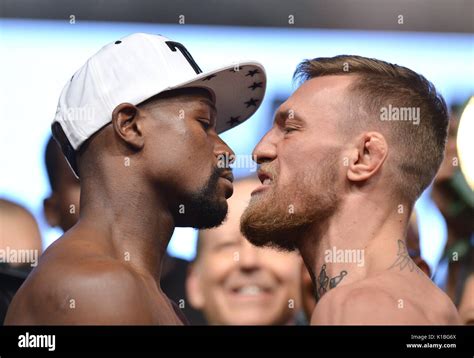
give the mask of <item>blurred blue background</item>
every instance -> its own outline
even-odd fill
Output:
[[[270,125],[276,104],[286,99],[293,92],[292,73],[302,59],[343,54],[354,54],[376,58],[408,67],[422,74],[435,84],[448,103],[461,102],[474,92],[474,52],[473,35],[468,33],[442,33],[313,29],[187,25],[160,25],[156,24],[76,21],[73,25],[67,21],[49,20],[0,19],[0,109],[1,113],[0,154],[0,195],[24,205],[34,214],[40,226],[45,248],[62,233],[47,226],[42,212],[42,202],[50,190],[44,165],[44,151],[61,89],[74,72],[93,54],[106,44],[134,32],[143,32],[161,34],[184,44],[203,70],[247,59],[257,60],[266,66],[268,78],[267,96],[256,115],[239,127],[222,136],[238,155],[248,155]],[[420,227],[421,246],[423,255],[432,268],[436,265],[446,240],[446,226],[437,209],[422,203],[417,204],[419,215],[425,218]],[[194,255],[195,232],[191,229],[177,229],[169,247],[169,254],[190,260]],[[236,176],[246,176],[250,170],[236,169]]]

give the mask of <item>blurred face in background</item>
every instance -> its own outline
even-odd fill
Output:
[[[240,233],[240,216],[248,204],[250,194],[259,184],[259,180],[253,179],[239,182],[235,185],[234,194],[229,200],[229,211],[228,218],[222,226],[214,229],[201,231],[197,257],[190,270],[186,286],[189,300],[194,308],[202,310],[209,324],[250,325],[270,325],[291,323],[300,306],[300,291],[301,259],[297,253],[280,252],[269,248],[258,248],[251,245]]]
[[[70,229],[79,220],[80,185],[80,181],[76,178],[59,148],[52,138],[47,144],[46,161],[46,165],[49,177],[51,189],[51,193],[49,197],[45,198],[43,203],[45,216],[49,225],[53,227],[60,227],[64,232]]]
[[[459,124],[459,119],[457,113],[451,113],[449,126],[448,129],[448,135],[445,152],[445,155],[435,178],[435,183],[437,183],[450,180],[453,176],[456,171],[459,170],[459,160],[458,156],[456,143],[457,137],[457,132]]]
[[[35,250],[37,253],[31,256],[26,256],[27,259],[33,259],[28,262],[24,262],[20,260],[14,261],[9,261],[13,258],[6,254],[0,262],[0,264],[7,263],[14,267],[19,267],[25,264],[31,263],[36,265],[38,256],[42,253],[42,242],[40,233],[35,219],[31,213],[22,206],[18,204],[5,199],[0,198],[0,250],[11,250],[15,251],[22,250]]]

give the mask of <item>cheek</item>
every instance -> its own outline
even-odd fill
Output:
[[[206,134],[202,129],[191,126],[184,127],[184,124],[170,134],[168,130],[166,135],[158,136],[152,140],[153,144],[149,145],[146,154],[145,166],[152,170],[153,177],[160,178],[165,183],[171,183],[176,188],[180,187],[186,191],[192,191],[201,187],[208,181],[217,160],[213,152],[213,148]]]
[[[277,281],[283,284],[296,287],[299,285],[301,277],[301,262],[299,257],[294,253],[278,252],[270,251],[262,257],[262,263]]]
[[[206,285],[211,286],[220,286],[224,284],[226,279],[229,275],[235,265],[235,261],[233,259],[233,252],[222,252],[220,253],[210,253],[205,260],[206,264],[204,267]]]
[[[293,144],[287,147],[278,157],[280,168],[280,175],[281,183],[287,186],[289,191],[294,193],[300,191],[305,191],[311,190],[318,186],[318,178],[325,177],[329,169],[333,169],[332,166],[337,164],[337,162],[333,163],[328,162],[333,153],[323,145],[318,147],[311,143],[301,141],[301,145],[297,146]]]
[[[213,143],[207,133],[202,129],[201,125],[196,123],[196,121],[190,121],[186,130],[182,137],[180,144],[182,143],[186,149],[187,155],[187,161],[190,163],[195,163],[196,166],[202,165],[211,162],[217,161],[213,152]]]
[[[306,144],[302,141],[292,140],[294,141],[289,140],[281,145],[278,151],[279,177],[281,181],[287,183],[292,182],[294,183],[301,174],[307,171],[308,167],[314,161],[314,157],[316,150]]]

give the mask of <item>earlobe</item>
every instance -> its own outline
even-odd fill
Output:
[[[112,114],[112,122],[115,133],[130,147],[136,150],[142,149],[144,145],[144,138],[142,130],[142,126],[139,109],[134,105],[127,103],[122,103],[115,108]]]
[[[387,157],[388,151],[387,143],[383,135],[377,132],[368,132],[370,133],[365,133],[357,140],[355,149],[354,149],[352,157],[349,158],[349,167],[347,174],[348,179],[352,181],[364,181],[375,175],[381,167]]]

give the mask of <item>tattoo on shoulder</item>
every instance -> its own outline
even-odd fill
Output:
[[[401,272],[404,268],[408,268],[410,272],[417,271],[415,272],[421,273],[423,273],[422,272],[411,258],[409,255],[408,250],[404,241],[400,240],[398,240],[398,247],[397,258],[395,261],[389,268],[390,269],[398,266]]]
[[[323,264],[322,268],[316,281],[316,301],[319,301],[322,296],[330,289],[336,287],[347,274],[347,271],[344,270],[340,272],[340,274],[330,279],[326,272],[326,264]]]

